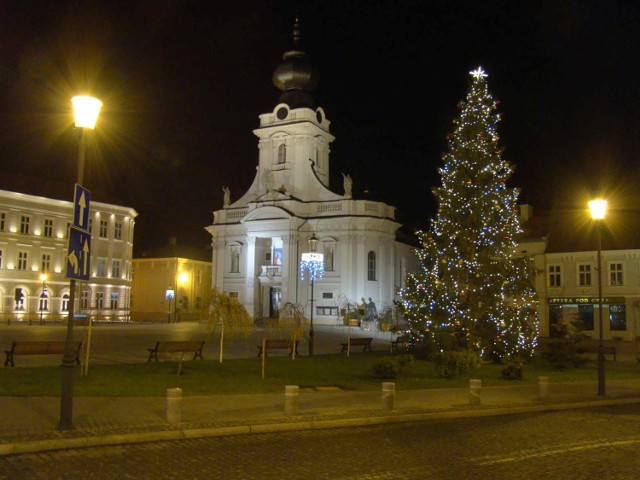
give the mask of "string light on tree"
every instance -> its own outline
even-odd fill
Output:
[[[443,154],[443,165],[439,170],[442,185],[433,189],[439,207],[428,232],[418,232],[422,247],[416,251],[419,262],[418,274],[408,276],[406,286],[400,293],[400,307],[413,327],[421,330],[428,326],[455,336],[459,347],[474,348],[486,357],[495,360],[532,352],[533,342],[537,335],[536,296],[530,280],[530,269],[526,259],[516,257],[516,247],[522,233],[517,213],[518,189],[507,188],[506,183],[513,171],[511,165],[501,157],[502,149],[497,146],[499,138],[497,127],[500,120],[495,101],[488,90],[486,72],[480,67],[470,72],[470,85],[465,99],[460,104],[460,115],[454,122],[454,131],[447,136],[448,153]]]

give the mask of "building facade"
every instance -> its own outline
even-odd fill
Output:
[[[573,328],[572,324],[578,322],[582,335],[599,339],[599,302],[598,275],[601,274],[602,294],[603,336],[605,340],[637,340],[640,334],[640,239],[639,235],[640,219],[637,212],[613,212],[604,222],[602,233],[601,273],[598,269],[597,242],[595,226],[587,217],[587,212],[560,212],[548,218],[532,217],[533,227],[529,224],[530,238],[521,244],[521,250],[533,256],[535,269],[535,284],[539,297],[539,314],[542,337],[557,337],[563,328]]]
[[[283,301],[303,304],[309,316],[313,304],[314,321],[319,324],[342,324],[342,312],[348,303],[360,303],[362,298],[373,300],[379,311],[393,305],[397,289],[402,287],[406,273],[412,269],[416,261],[410,246],[396,240],[396,233],[401,225],[395,221],[395,208],[384,203],[352,198],[352,177],[343,173],[343,191],[338,194],[329,188],[331,132],[330,123],[323,109],[315,106],[311,93],[317,82],[317,75],[299,44],[300,35],[297,24],[294,28],[294,48],[285,54],[273,77],[274,84],[283,91],[273,111],[260,115],[260,126],[253,132],[258,138],[259,160],[252,186],[232,204],[230,191],[226,188],[223,208],[214,212],[213,224],[206,228],[212,237],[213,286],[238,297],[255,319],[274,317]],[[311,286],[308,278],[301,279],[300,264],[302,254],[310,250],[309,239],[313,236],[318,239],[317,252],[323,254],[324,276]]]
[[[208,300],[211,289],[212,267],[212,262],[178,257],[169,257],[165,258],[137,258],[133,260],[132,298],[131,307],[132,321],[163,322],[171,323],[185,321],[197,321],[201,320],[208,304]]]
[[[69,307],[69,281],[65,276],[66,269],[69,227],[72,221],[73,206],[72,202],[0,190],[0,294],[2,298],[0,305],[0,315],[3,321],[10,322],[46,323],[66,321]],[[134,223],[137,213],[133,208],[92,201],[90,207],[89,228],[91,236],[90,281],[77,283],[75,315],[85,315],[97,321],[129,321],[129,307]]]

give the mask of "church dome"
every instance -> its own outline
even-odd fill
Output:
[[[317,71],[310,63],[307,55],[300,47],[300,33],[299,20],[296,19],[293,32],[293,49],[284,53],[282,62],[277,66],[272,78],[273,84],[284,93],[279,98],[279,103],[285,103],[291,108],[295,108],[306,107],[313,108],[314,104],[313,96],[309,94],[315,89],[319,81],[319,75]]]

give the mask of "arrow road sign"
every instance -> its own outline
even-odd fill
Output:
[[[89,280],[90,272],[90,251],[91,235],[71,225],[69,232],[68,257],[66,268],[66,277],[72,279],[85,280]]]
[[[74,205],[73,226],[84,230],[88,230],[90,195],[90,191],[76,183],[74,193]]]

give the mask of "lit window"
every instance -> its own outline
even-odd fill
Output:
[[[101,277],[102,277],[106,276],[106,258],[100,257],[97,260],[97,267],[96,276]]]
[[[118,278],[120,275],[120,260],[113,260],[112,262],[112,266],[111,277],[114,278]]]
[[[90,292],[86,290],[83,290],[81,294],[81,301],[80,303],[81,309],[87,309],[89,308]]]
[[[4,231],[5,230],[6,214],[5,212],[0,212],[0,231]]]
[[[44,236],[47,237],[52,237],[53,235],[53,219],[49,218],[48,218],[44,220]]]
[[[62,297],[61,311],[66,312],[68,311],[69,301],[69,296],[68,294],[64,294]]]
[[[103,309],[104,301],[104,294],[103,292],[100,292],[96,293],[96,308],[99,309]]]
[[[107,238],[108,226],[108,224],[106,220],[100,220],[99,237],[102,238]]]
[[[51,270],[51,254],[42,254],[41,271],[41,272],[45,273],[49,273]]]
[[[118,301],[119,297],[118,293],[116,293],[112,292],[110,298],[110,308],[113,309],[117,309],[118,307]]]
[[[620,304],[616,305],[609,305],[610,325],[610,330],[615,331],[626,330],[626,309],[624,304]]]
[[[21,252],[18,252],[18,262],[17,269],[20,270],[27,270],[28,254],[28,252],[23,251],[19,251]]]
[[[117,240],[121,240],[122,238],[122,223],[118,222],[117,221],[114,225],[114,239]]]

